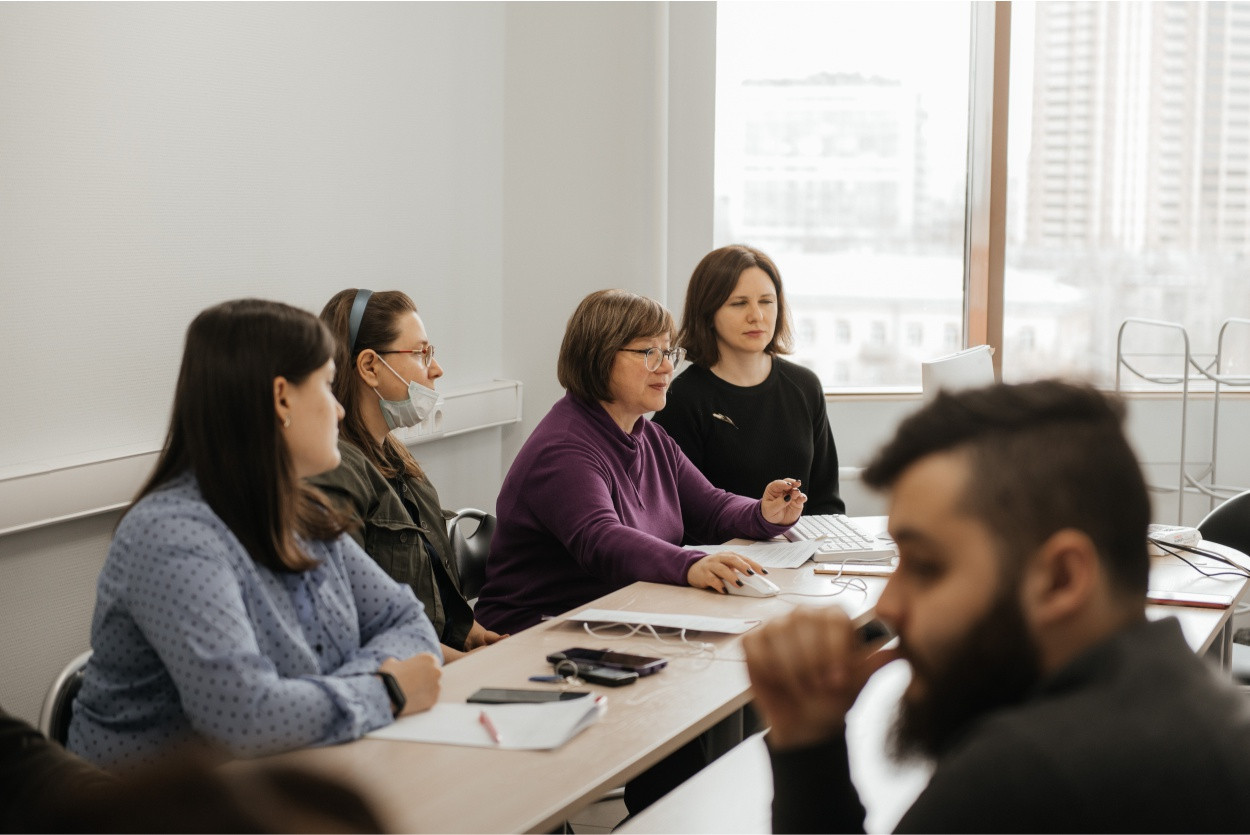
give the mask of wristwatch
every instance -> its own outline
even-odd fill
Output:
[[[393,712],[393,716],[398,717],[406,705],[406,697],[397,679],[390,673],[378,670],[374,674],[379,677],[382,681],[392,704]]]

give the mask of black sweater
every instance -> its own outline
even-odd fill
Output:
[[[838,459],[821,385],[813,371],[774,356],[772,372],[764,382],[747,388],[726,382],[705,368],[691,365],[673,380],[665,408],[654,417],[712,484],[733,493],[759,499],[769,481],[787,477],[801,479],[808,499],[803,512],[808,515],[846,512],[838,487]]]
[[[1135,625],[1087,652],[1042,683],[1025,703],[981,719],[938,763],[930,783],[898,823],[898,832],[1250,832],[1250,702],[1189,649],[1175,619]],[[864,811],[850,777],[844,736],[823,745],[772,754],[775,785],[772,820],[775,832],[864,832]]]

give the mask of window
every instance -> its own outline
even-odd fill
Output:
[[[1246,293],[1246,226],[1226,222],[1244,207],[1244,166],[1230,161],[1250,150],[1242,125],[1250,94],[1221,61],[1176,63],[1181,55],[1222,55],[1234,63],[1250,59],[1250,43],[1224,40],[1224,6],[1214,3],[1183,5],[1130,2],[1116,4],[1117,13],[1072,20],[1072,10],[1097,9],[1096,3],[1017,3],[1012,4],[1007,221],[1005,256],[1002,365],[1004,380],[1019,380],[1055,373],[1078,375],[1107,386],[1114,382],[1117,331],[1126,317],[1174,321],[1187,327],[1194,352],[1213,352],[1220,324],[1229,317],[1250,317],[1250,293]],[[1102,130],[1066,136],[1062,149],[1047,143],[1048,136],[1078,114],[1075,103],[1062,93],[1075,85],[1093,89],[1100,112],[1089,113]],[[1091,61],[1073,60],[1073,48],[1082,41],[1095,43]],[[1050,206],[1073,206],[1085,204],[1082,214],[1068,213],[1062,226]],[[1160,155],[1141,165],[1120,164],[1132,154],[1152,152]],[[1131,51],[1118,46],[1143,30],[1153,34]],[[1075,154],[1090,160],[1087,170],[1076,176],[1070,160]],[[1200,101],[1206,109],[1191,113],[1187,103]],[[1133,99],[1130,109],[1112,106]]]
[[[833,326],[833,340],[803,339],[794,359],[818,372],[826,384],[855,388],[919,386],[920,362],[935,354],[923,346],[923,329],[886,326],[906,318],[955,335],[955,348],[962,337],[964,220],[965,210],[971,3],[961,2],[837,3],[737,2],[717,4],[716,246],[744,242],[766,251],[778,264],[792,311],[801,309],[817,328]]]
[[[920,359],[992,338],[1007,381],[1064,373],[1110,385],[1114,374],[1116,332],[1126,316],[1170,320],[1187,327],[1196,353],[1212,352],[1220,324],[1230,317],[1250,318],[1244,266],[1250,259],[1250,233],[1244,173],[1250,147],[1246,113],[1250,111],[1250,37],[1229,30],[1250,27],[1238,4],[1124,2],[1110,8],[1098,3],[733,3],[718,4],[716,172],[716,245],[740,240],[761,247],[778,261],[791,299],[816,321],[818,348],[795,358],[816,370],[828,384],[864,389],[917,385]],[[1012,21],[1007,170],[989,170],[990,155],[966,129],[993,121],[984,90],[985,44],[1004,34]],[[1003,269],[964,256],[965,223],[971,240],[984,227],[1005,238]],[[975,188],[978,180],[1006,184],[1006,216],[990,217]],[[885,345],[874,343],[873,321],[888,321]],[[923,321],[929,337],[917,339],[904,323]]]
[[[943,327],[943,345],[944,351],[949,352],[959,349],[960,329],[957,325],[948,322]]]

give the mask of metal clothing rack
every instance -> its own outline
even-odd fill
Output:
[[[1192,352],[1189,336],[1185,328],[1178,323],[1138,318],[1126,318],[1118,329],[1115,382],[1116,392],[1122,391],[1122,373],[1127,372],[1137,378],[1157,385],[1181,387],[1181,421],[1176,486],[1151,484],[1152,490],[1177,494],[1177,524],[1183,524],[1184,494],[1196,494],[1208,497],[1210,509],[1231,496],[1244,491],[1245,487],[1218,484],[1216,471],[1218,459],[1220,402],[1223,389],[1250,387],[1250,375],[1225,375],[1229,359],[1225,349],[1225,340],[1230,328],[1250,327],[1250,319],[1231,318],[1224,321],[1219,329],[1215,354],[1196,354]],[[1187,437],[1191,384],[1208,382],[1212,385],[1211,450],[1209,462],[1190,461],[1187,455]],[[1125,351],[1125,335],[1141,329],[1178,332],[1183,344],[1183,352]],[[1166,372],[1142,369],[1140,360],[1160,358],[1176,360],[1176,369]],[[1191,465],[1201,465],[1201,471],[1195,474],[1190,471]]]

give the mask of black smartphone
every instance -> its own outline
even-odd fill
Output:
[[[577,666],[577,676],[587,682],[616,687],[631,684],[637,681],[639,677],[638,673],[613,668],[589,665],[581,661]],[[555,662],[556,666],[562,662]]]
[[[667,665],[667,659],[623,653],[600,649],[572,648],[549,654],[546,659],[553,664],[566,660],[572,661],[580,667],[584,665],[589,666],[604,667],[636,673],[639,676],[648,676],[660,671]]]
[[[861,644],[883,644],[893,639],[896,633],[889,625],[876,617],[875,610],[869,610],[853,620],[852,625]]]
[[[520,703],[537,703],[570,700],[590,695],[585,691],[533,690],[529,689],[483,687],[478,690],[468,697],[466,701],[472,703],[497,704]]]

